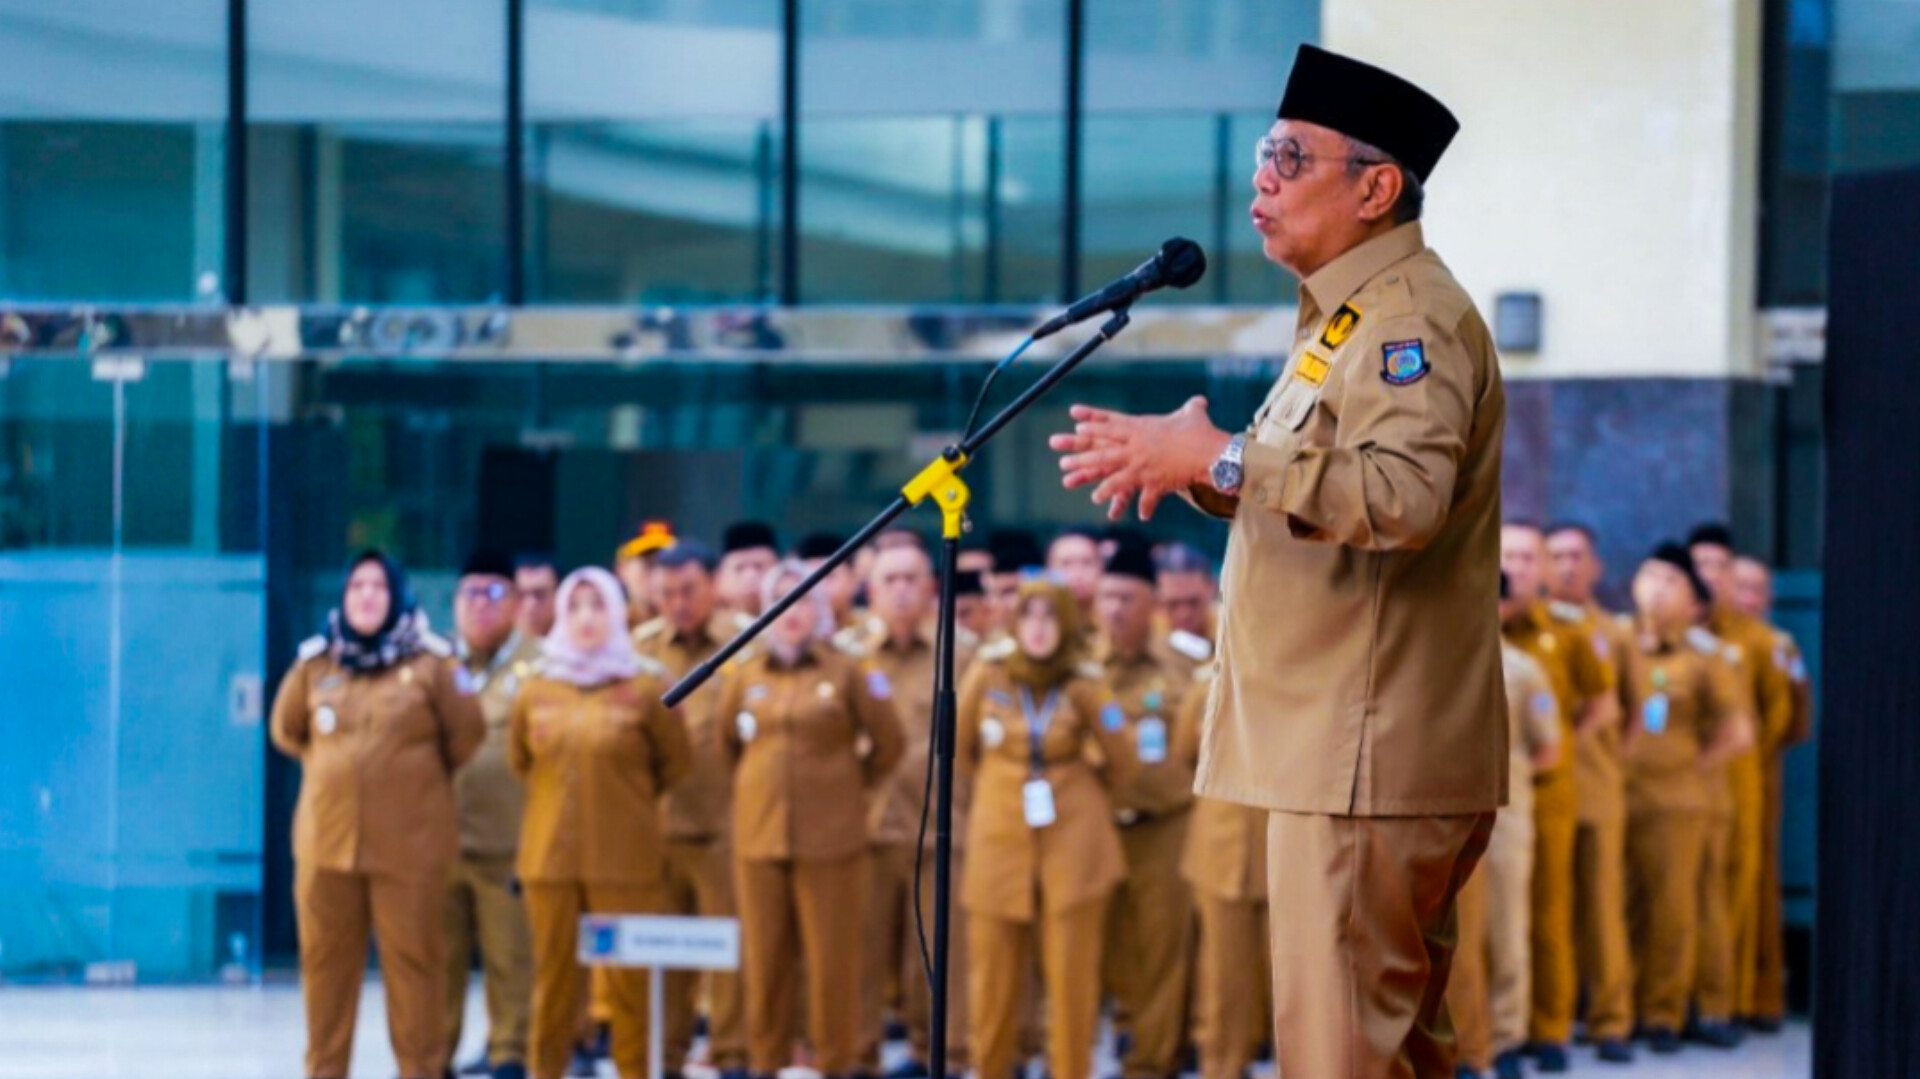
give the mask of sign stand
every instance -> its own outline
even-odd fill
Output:
[[[631,915],[589,914],[580,918],[578,960],[585,966],[649,968],[648,1068],[651,1079],[664,1079],[664,1014],[665,976],[667,970],[737,971],[740,961],[739,928],[737,919]]]

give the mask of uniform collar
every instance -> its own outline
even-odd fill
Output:
[[[914,652],[922,648],[933,649],[937,643],[937,625],[935,619],[921,619],[906,642],[896,641],[884,622],[876,617],[873,630],[868,639],[869,647],[876,651],[901,652]]]
[[[1092,658],[1103,666],[1110,668],[1134,668],[1153,664],[1155,660],[1152,651],[1153,640],[1150,636],[1147,644],[1132,658],[1122,659],[1108,637],[1103,634],[1097,638],[1092,651]]]
[[[1424,250],[1426,246],[1420,223],[1416,221],[1400,225],[1341,254],[1306,278],[1301,287],[1321,313],[1332,312],[1348,300],[1368,282],[1391,266]]]
[[[1518,634],[1542,628],[1545,624],[1544,611],[1544,601],[1536,600],[1528,606],[1522,615],[1507,623],[1502,627],[1506,632]]]
[[[523,645],[523,637],[517,625],[508,638],[491,654],[481,657],[470,648],[464,637],[459,637],[457,647],[461,664],[474,672],[486,671],[490,672],[505,665],[515,658]]]

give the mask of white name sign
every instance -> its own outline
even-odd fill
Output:
[[[737,919],[633,915],[586,915],[581,918],[578,957],[584,965],[686,970],[736,970],[740,964],[739,925]]]

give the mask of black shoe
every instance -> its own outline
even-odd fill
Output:
[[[694,1018],[693,1031],[694,1038],[704,1038],[708,1036],[709,1032],[708,1018],[705,1014],[696,1014]]]
[[[1601,1062],[1624,1064],[1634,1062],[1634,1052],[1631,1046],[1625,1041],[1614,1039],[1598,1041],[1596,1048],[1596,1056]]]
[[[1693,1034],[1693,1039],[1701,1044],[1715,1049],[1730,1050],[1738,1047],[1744,1041],[1741,1031],[1729,1023],[1716,1023],[1700,1023]]]
[[[1474,1069],[1464,1064],[1456,1064],[1455,1079],[1481,1079],[1481,1074]]]
[[[1682,1042],[1673,1030],[1666,1028],[1647,1028],[1646,1039],[1650,1051],[1659,1055],[1669,1055],[1679,1053],[1682,1048]]]
[[[1570,1064],[1566,1049],[1558,1044],[1542,1043],[1534,1046],[1533,1056],[1537,1069],[1544,1073],[1560,1073],[1568,1071]]]
[[[597,1064],[590,1045],[580,1044],[575,1046],[567,1074],[574,1079],[594,1079],[597,1075]]]
[[[610,1060],[610,1046],[611,1040],[610,1025],[604,1023],[596,1025],[591,1043],[590,1050],[596,1062]]]
[[[725,1069],[719,1072],[719,1079],[751,1079],[748,1071],[743,1068],[732,1068],[730,1069]]]
[[[904,1022],[896,1018],[888,1020],[885,1024],[883,1030],[883,1039],[888,1042],[897,1042],[907,1040],[909,1032]]]
[[[528,1079],[527,1070],[523,1062],[506,1062],[491,1070],[491,1079]]]
[[[1494,1062],[1495,1075],[1500,1079],[1523,1079],[1524,1074],[1521,1051],[1511,1050],[1497,1055]]]
[[[1781,1033],[1784,1025],[1781,1019],[1773,1017],[1763,1017],[1755,1016],[1746,1018],[1745,1024],[1748,1029],[1756,1033],[1764,1035],[1775,1035]]]
[[[483,1052],[479,1057],[457,1069],[457,1076],[478,1076],[489,1075],[494,1071],[486,1053]]]
[[[893,1068],[885,1071],[883,1079],[928,1079],[930,1072],[928,1065],[915,1059],[910,1058]]]

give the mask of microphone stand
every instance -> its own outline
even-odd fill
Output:
[[[935,839],[929,1067],[930,1079],[947,1079],[947,1036],[954,747],[956,717],[955,628],[956,617],[955,572],[960,538],[966,530],[970,491],[959,475],[985,444],[1130,323],[1129,305],[1117,308],[1093,336],[1087,339],[959,445],[947,447],[912,479],[893,502],[802,581],[711,657],[683,676],[662,698],[667,705],[676,707],[839,566],[910,509],[932,498],[942,515],[942,570],[939,602],[932,743],[935,765]]]

